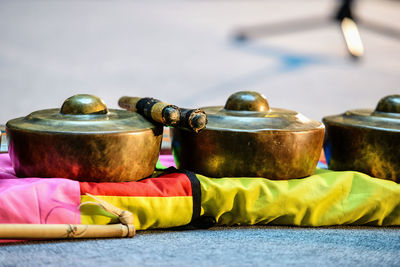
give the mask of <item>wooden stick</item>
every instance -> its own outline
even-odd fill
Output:
[[[170,105],[153,98],[148,98],[132,97],[124,96],[119,99],[118,103],[120,107],[131,111],[136,112],[153,121],[161,123],[167,126],[170,126],[184,128],[193,131],[197,133],[206,127],[207,121],[207,115],[203,110],[199,109],[186,109],[180,108],[174,105]]]
[[[124,237],[133,237],[136,233],[133,221],[133,215],[130,211],[123,210],[99,198],[88,193],[85,194],[89,196],[98,202],[84,202],[79,206],[90,204],[98,205],[99,206],[108,212],[118,217],[120,224],[102,225],[91,225],[69,224],[0,224],[0,239],[55,239],[78,238],[95,238]]]
[[[136,112],[142,115],[148,119],[162,124],[168,126],[174,126],[179,123],[180,115],[180,109],[176,106],[165,103],[153,98],[148,98],[132,97],[124,96],[119,99],[118,103],[120,107],[131,111]]]
[[[56,239],[79,238],[90,238],[133,237],[135,233],[130,226],[121,224],[101,225],[90,225],[68,224],[0,224],[0,239]]]

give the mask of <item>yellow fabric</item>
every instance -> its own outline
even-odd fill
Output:
[[[339,172],[317,169],[314,175],[306,178],[283,181],[274,181],[262,178],[209,178],[198,175],[201,184],[202,204],[201,211],[202,215],[215,217],[218,225],[243,225],[262,224],[312,226],[343,225],[347,224],[358,225],[376,225],[381,226],[400,225],[400,185],[390,181],[373,178],[361,173],[351,171]]]
[[[133,213],[134,217],[134,225],[137,230],[141,230],[159,228],[168,228],[187,224],[191,221],[193,208],[192,196],[166,197],[138,197],[116,196],[96,196],[96,197],[124,210],[127,210]],[[101,224],[118,223],[117,217],[112,215],[95,205],[85,205],[81,207],[81,224]],[[81,197],[81,203],[89,201],[93,202],[92,198],[83,194]]]

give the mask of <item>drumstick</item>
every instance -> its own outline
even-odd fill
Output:
[[[180,128],[184,128],[189,129],[197,133],[205,128],[207,123],[207,116],[205,112],[203,110],[199,109],[181,109],[181,119],[178,125]]]
[[[206,127],[207,121],[206,113],[200,109],[183,109],[176,106],[168,104],[153,98],[145,98],[124,96],[119,99],[118,103],[121,108],[136,112],[153,121],[161,123],[166,126],[170,126],[184,128],[193,131],[197,133]]]
[[[180,117],[180,109],[176,106],[168,104],[156,99],[152,98],[148,98],[132,97],[124,96],[119,99],[118,103],[120,107],[131,111],[136,112],[151,120],[162,124],[168,126],[174,126],[179,123]]]

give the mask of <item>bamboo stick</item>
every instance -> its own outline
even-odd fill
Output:
[[[98,206],[110,213],[118,217],[120,224],[100,225],[63,224],[0,224],[0,239],[56,239],[79,238],[90,238],[133,237],[136,232],[133,222],[133,215],[130,211],[123,210],[99,198],[88,193],[85,194],[89,196],[98,202],[92,202],[90,201],[82,203],[79,207],[83,205],[93,204]]]
[[[135,232],[130,226],[121,224],[101,225],[90,225],[68,224],[0,224],[0,239],[57,239],[80,238],[96,238],[127,237],[134,237]]]

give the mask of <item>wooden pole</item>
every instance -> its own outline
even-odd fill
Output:
[[[91,238],[132,237],[134,236],[136,232],[133,222],[133,214],[128,211],[120,209],[101,199],[88,193],[85,194],[89,196],[98,202],[93,202],[89,201],[83,203],[79,206],[90,204],[98,205],[106,211],[118,217],[120,224],[100,225],[63,224],[0,224],[0,239],[57,239],[80,238]]]
[[[0,239],[57,239],[80,238],[103,238],[120,237],[118,238],[127,237],[133,237],[135,234],[134,228],[127,225],[120,224],[102,225],[90,225],[68,224],[0,224]]]

